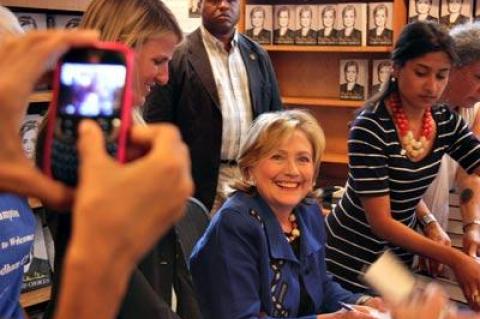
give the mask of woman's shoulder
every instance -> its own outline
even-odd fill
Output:
[[[215,215],[212,220],[212,224],[217,224],[221,227],[235,225],[239,226],[244,225],[250,228],[252,224],[258,224],[258,217],[254,216],[259,214],[252,213],[258,209],[255,209],[255,200],[254,195],[239,191],[237,191],[230,196]]]

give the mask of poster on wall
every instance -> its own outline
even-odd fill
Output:
[[[196,29],[201,25],[200,10],[199,3],[201,2],[198,0],[162,0],[166,5],[172,12],[176,18],[183,32],[187,34],[190,33]]]

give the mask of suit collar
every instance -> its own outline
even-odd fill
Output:
[[[200,28],[199,28],[188,36],[188,46],[189,60],[195,72],[197,73],[198,77],[208,93],[217,107],[220,107],[220,102],[212,69],[210,65],[208,55],[205,48],[203,42]]]
[[[258,214],[264,226],[271,257],[275,259],[282,259],[291,261],[299,264],[299,262],[286,238],[276,217],[273,212],[267,204],[258,194],[250,195],[240,193],[241,201],[246,201],[250,209],[251,209],[250,214]],[[295,211],[298,225],[301,231],[300,246],[300,256],[306,257],[317,251],[321,248],[321,245],[312,233],[308,224],[305,218],[307,205],[302,203],[295,208]]]

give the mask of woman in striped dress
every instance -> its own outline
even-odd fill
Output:
[[[360,112],[351,128],[348,142],[349,150],[349,173],[345,194],[332,214],[327,217],[326,225],[328,235],[326,260],[329,269],[343,286],[351,291],[363,292],[369,289],[360,277],[364,268],[372,263],[386,250],[391,250],[407,264],[411,264],[414,252],[420,254],[452,268],[471,306],[478,309],[480,305],[480,265],[472,258],[450,247],[448,237],[437,223],[428,223],[428,215],[421,199],[426,189],[436,176],[443,154],[447,153],[463,167],[466,172],[480,174],[480,144],[460,117],[446,106],[437,104],[448,81],[449,72],[456,59],[452,38],[439,26],[429,23],[418,22],[405,26],[392,53],[393,71],[388,85],[378,95],[373,97]],[[424,237],[414,230],[418,220],[425,220]]]

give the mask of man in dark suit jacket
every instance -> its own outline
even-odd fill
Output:
[[[234,76],[223,78],[219,77],[219,62],[212,54],[210,44],[214,36],[216,54],[222,52],[231,62],[234,58],[241,70],[245,70],[246,77],[245,88],[248,92],[237,90],[236,94],[249,99],[250,103],[239,104],[240,99],[234,98],[243,113],[251,113],[251,118],[238,118],[246,125],[261,113],[278,110],[282,108],[277,82],[268,54],[259,45],[235,30],[239,17],[239,2],[221,1],[217,6],[210,0],[204,0],[202,7],[202,26],[188,36],[186,40],[176,51],[170,65],[170,79],[167,85],[155,87],[145,104],[144,116],[147,122],[171,122],[178,126],[186,143],[189,147],[192,163],[192,174],[195,184],[195,196],[211,210],[216,197],[219,174],[226,166],[235,165],[236,154],[231,154],[229,158],[224,158],[222,146],[227,142],[223,136],[232,126],[231,121],[226,122],[224,117],[226,97],[233,88]]]

